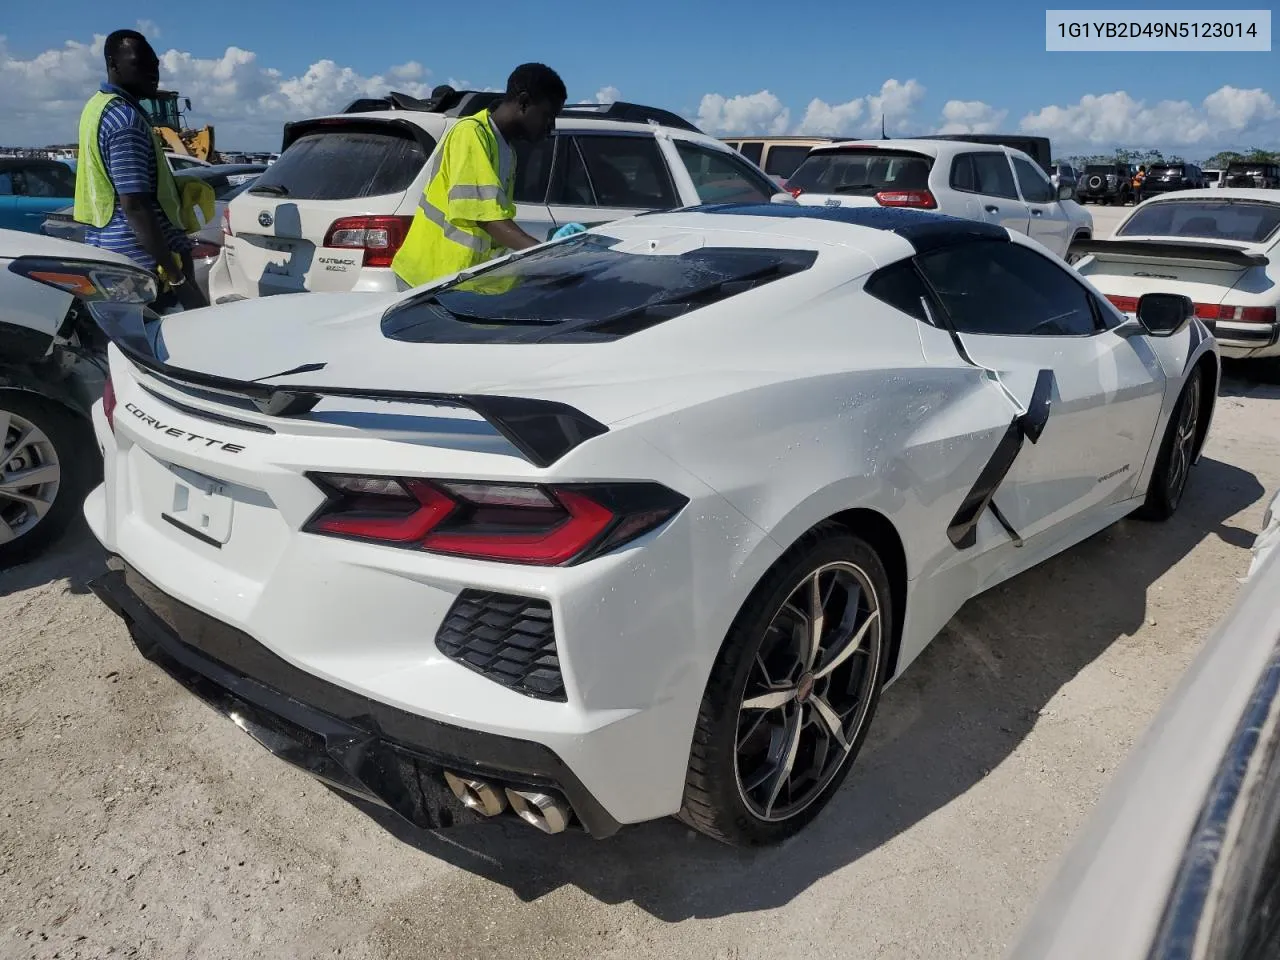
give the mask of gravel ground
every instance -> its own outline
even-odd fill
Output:
[[[102,566],[102,554],[82,529],[41,561],[0,574],[0,954],[6,958],[417,958],[421,957],[694,958],[994,958],[1000,956],[1101,789],[1214,624],[1234,600],[1268,494],[1280,483],[1280,388],[1232,377],[1225,385],[1209,446],[1176,519],[1160,526],[1125,520],[1065,554],[968,604],[885,697],[863,754],[836,800],[808,832],[781,849],[754,854],[731,851],[668,821],[637,827],[603,843],[572,834],[550,839],[518,824],[419,834],[330,791],[274,758],[139,657],[122,627],[84,587]]]

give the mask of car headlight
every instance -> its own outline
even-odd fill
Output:
[[[36,257],[19,257],[9,264],[10,271],[39,283],[58,288],[88,302],[103,301],[146,304],[154,301],[158,294],[157,282],[153,275],[141,268],[84,260]]]

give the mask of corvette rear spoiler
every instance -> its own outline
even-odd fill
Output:
[[[1252,252],[1242,247],[1189,241],[1111,240],[1086,239],[1075,241],[1070,245],[1070,253],[1089,254],[1111,254],[1141,258],[1184,260],[1217,263],[1238,267],[1266,266],[1269,261],[1265,254]]]
[[[418,404],[468,409],[482,417],[536,467],[549,467],[586,440],[607,433],[609,428],[573,407],[556,401],[498,395],[443,393],[325,386],[281,385],[232,379],[177,367],[158,358],[156,346],[160,318],[139,304],[103,302],[87,304],[92,315],[108,339],[133,363],[162,380],[180,388],[184,386],[251,401],[260,412],[271,417],[293,417],[308,413],[324,398],[333,397]],[[323,369],[323,363],[306,365],[271,377]]]

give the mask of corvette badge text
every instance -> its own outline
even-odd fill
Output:
[[[124,408],[143,423],[166,435],[191,442],[204,441],[207,447],[212,447],[228,453],[239,453],[245,449],[242,445],[227,443],[190,432],[166,424],[147,414],[131,402],[126,402]]]

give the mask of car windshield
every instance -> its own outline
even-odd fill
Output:
[[[407,189],[426,163],[427,153],[422,144],[399,128],[386,125],[384,129],[376,130],[354,125],[333,126],[303,135],[286,149],[278,161],[269,166],[248,192],[293,200],[345,200],[398,193]]]
[[[813,250],[730,247],[707,247],[669,256],[614,250],[620,240],[599,234],[583,234],[495,265],[466,278],[414,296],[390,308],[382,319],[382,332],[388,339],[421,343],[482,343],[589,342],[613,340],[808,268],[818,256]]]
[[[1280,204],[1257,201],[1222,200],[1174,200],[1156,202],[1140,209],[1117,232],[1116,236],[1153,236],[1179,238],[1224,240],[1239,243],[1260,243],[1272,238],[1280,227]]]
[[[934,159],[924,155],[901,150],[860,148],[855,150],[827,151],[810,154],[788,180],[788,187],[806,192],[863,196],[871,196],[885,190],[926,190]]]

